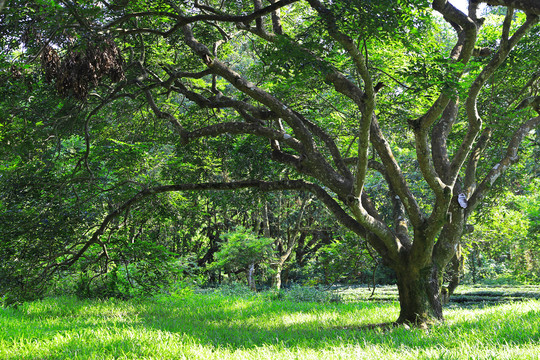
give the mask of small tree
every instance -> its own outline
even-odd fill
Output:
[[[216,260],[207,267],[210,269],[223,269],[228,272],[245,272],[248,285],[253,291],[256,291],[256,287],[254,275],[256,265],[267,260],[271,257],[273,239],[257,236],[244,227],[237,227],[235,231],[227,233],[222,236],[227,240],[219,251],[214,256]]]

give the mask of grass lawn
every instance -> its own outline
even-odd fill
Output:
[[[535,299],[492,305],[465,307],[454,305],[445,310],[446,322],[428,330],[408,329],[404,327],[367,329],[364,325],[394,321],[398,317],[399,305],[395,302],[344,301],[320,303],[295,300],[287,297],[278,298],[270,293],[260,293],[256,295],[239,295],[210,292],[156,297],[152,299],[124,301],[116,300],[94,301],[65,297],[49,299],[24,304],[16,308],[0,308],[0,359],[244,359],[498,359],[540,359],[540,301]]]

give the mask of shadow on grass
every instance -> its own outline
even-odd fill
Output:
[[[80,354],[91,354],[98,348],[117,357],[119,351],[142,355],[146,354],[164,334],[176,342],[187,340],[207,348],[226,348],[231,351],[271,346],[297,351],[304,349],[318,350],[360,344],[364,346],[384,346],[397,349],[401,346],[424,349],[443,348],[458,348],[468,341],[489,346],[496,344],[510,344],[514,346],[536,344],[540,342],[540,306],[538,302],[523,303],[514,307],[510,304],[496,307],[485,307],[480,309],[452,310],[447,322],[425,330],[395,326],[390,322],[398,316],[397,304],[377,303],[342,304],[326,304],[274,301],[258,298],[237,298],[202,295],[193,295],[183,298],[138,303],[124,302],[103,303],[74,301],[59,307],[50,306],[4,311],[0,315],[0,324],[4,331],[0,338],[5,341],[25,339],[29,341],[50,342],[50,352],[57,354],[73,349]],[[59,334],[70,334],[81,335],[52,344]],[[33,358],[16,355],[5,359]],[[93,336],[98,340],[93,341],[82,341]]]
[[[163,307],[159,316],[140,316],[145,326],[167,332],[187,334],[203,342],[216,346],[228,346],[234,348],[249,348],[284,341],[288,347],[303,346],[317,349],[332,345],[336,346],[354,343],[362,343],[368,345],[387,344],[391,346],[397,342],[409,347],[429,347],[433,345],[454,346],[459,347],[464,339],[470,338],[479,343],[511,343],[515,345],[536,343],[540,341],[539,329],[540,313],[538,306],[533,309],[518,307],[514,309],[509,305],[502,307],[501,313],[485,314],[471,310],[468,315],[456,318],[450,318],[447,323],[437,325],[428,330],[396,326],[391,321],[397,318],[398,310],[396,304],[357,304],[325,305],[309,303],[301,304],[275,302],[245,301],[226,304],[212,303],[205,306],[201,298],[199,305],[194,307],[184,304],[183,311],[173,307]]]

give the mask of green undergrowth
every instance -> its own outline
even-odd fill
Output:
[[[0,308],[0,359],[245,359],[538,359],[540,351],[540,300],[530,300],[471,308],[453,307],[445,310],[446,322],[425,330],[402,327],[368,327],[367,325],[391,322],[397,318],[400,306],[395,302],[367,302],[303,301],[272,292],[264,292],[259,294],[212,291],[201,293],[187,291],[171,295],[164,295],[144,300],[80,300],[70,297],[51,298],[23,304],[15,308]]]

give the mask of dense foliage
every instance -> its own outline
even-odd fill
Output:
[[[81,296],[128,296],[146,294],[178,281],[207,285],[221,282],[246,281],[256,272],[260,282],[278,287],[288,283],[384,282],[418,290],[418,299],[406,299],[403,292],[401,321],[421,322],[441,316],[437,303],[445,281],[463,275],[456,270],[443,276],[446,270],[463,268],[469,281],[498,277],[528,282],[539,281],[538,196],[538,152],[540,34],[538,6],[514,8],[502,0],[492,7],[473,1],[467,16],[445,1],[256,1],[82,1],[10,1],[0,12],[0,295],[7,301],[38,297],[49,291],[73,291]],[[467,200],[468,206],[459,205],[458,196]]]

